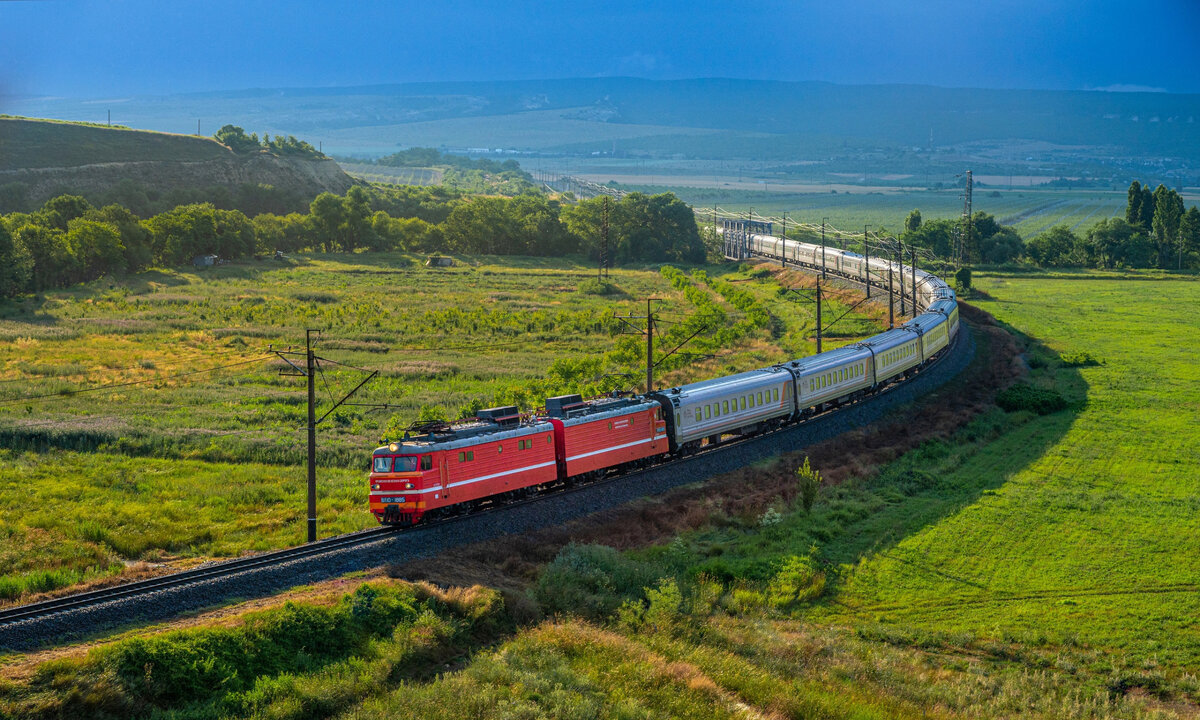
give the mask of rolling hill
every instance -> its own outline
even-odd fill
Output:
[[[324,191],[343,193],[355,182],[332,160],[288,157],[267,153],[240,155],[209,138],[86,124],[0,116],[0,186],[2,198],[18,198],[26,207],[39,205],[51,197],[68,192],[89,195],[102,194],[122,183],[133,183],[158,192],[219,187],[230,189],[243,185],[269,185],[290,196],[309,199]]]

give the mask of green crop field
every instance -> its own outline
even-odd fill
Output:
[[[0,599],[120,571],[124,562],[229,554],[299,542],[304,453],[305,384],[283,360],[267,350],[303,347],[305,328],[320,330],[316,351],[323,361],[317,387],[322,413],[373,370],[380,372],[352,401],[386,407],[344,406],[332,413],[319,432],[323,535],[368,525],[362,472],[372,449],[424,414],[454,418],[490,404],[515,403],[530,411],[547,396],[572,391],[593,392],[634,387],[642,376],[644,342],[612,316],[644,312],[646,297],[656,297],[660,357],[682,338],[702,311],[728,328],[712,328],[681,349],[706,354],[687,363],[680,353],[659,368],[664,385],[757,367],[812,353],[812,307],[781,296],[779,282],[795,281],[725,267],[670,279],[656,267],[613,269],[607,295],[594,281],[594,268],[571,260],[460,258],[454,267],[431,269],[411,255],[362,254],[221,266],[194,272],[159,270],[0,304],[0,505],[5,512]],[[856,312],[834,329],[832,346],[877,332],[877,321]],[[750,293],[736,308],[726,297],[736,286]],[[829,313],[846,309],[831,296]]]
[[[845,231],[861,233],[865,224],[874,232],[882,228],[894,233],[901,230],[904,219],[911,210],[919,209],[924,219],[959,218],[963,209],[961,189],[931,190],[837,186],[834,192],[814,186],[802,192],[693,187],[680,180],[680,185],[621,185],[625,188],[651,193],[669,190],[694,207],[719,208],[732,212],[778,217],[786,214],[790,221],[819,225],[824,220],[830,225]],[[1123,216],[1127,200],[1125,191],[1097,190],[1005,189],[976,188],[973,197],[973,210],[989,213],[1004,225],[1013,225],[1026,241],[1057,225],[1065,225],[1080,234],[1100,220],[1114,216]],[[697,218],[703,224],[705,217]]]

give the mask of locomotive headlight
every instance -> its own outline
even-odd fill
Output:
[[[410,481],[409,483],[405,483],[405,489],[413,489],[414,485]]]
[[[371,486],[371,490],[379,490],[380,488],[380,484],[378,483],[373,483]]]
[[[399,450],[399,446],[397,443],[393,442],[388,445],[388,447],[389,451],[393,452],[397,452]]]

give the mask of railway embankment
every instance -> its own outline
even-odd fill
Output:
[[[472,565],[491,567],[494,572],[519,571],[521,565],[550,558],[560,546],[574,539],[600,539],[620,547],[652,542],[684,527],[676,518],[703,515],[688,511],[690,506],[711,493],[744,497],[744,502],[779,495],[787,481],[768,472],[768,482],[746,482],[747,467],[800,453],[827,459],[869,437],[867,457],[894,457],[924,437],[949,432],[962,417],[984,406],[998,385],[1011,379],[1017,350],[989,344],[991,355],[975,363],[977,333],[1006,336],[983,312],[963,312],[971,331],[961,333],[943,358],[912,380],[862,402],[793,426],[660,466],[529,502],[392,534],[364,544],[156,591],[43,617],[0,625],[0,649],[23,650],[83,638],[104,630],[167,619],[237,599],[265,596],[293,586],[385,564],[401,575],[451,581]],[[895,411],[920,401],[922,422],[894,417]],[[645,498],[673,492],[659,502],[647,502]],[[841,473],[827,470],[827,477],[835,482]],[[969,378],[952,383],[970,367]],[[950,384],[954,387],[941,396],[936,391]],[[932,414],[928,408],[946,405]]]

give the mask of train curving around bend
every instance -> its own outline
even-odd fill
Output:
[[[455,514],[562,486],[585,482],[694,452],[736,437],[757,434],[869,396],[918,372],[952,346],[960,327],[955,292],[937,276],[886,260],[763,234],[748,236],[749,252],[862,282],[867,268],[873,285],[894,281],[896,292],[907,277],[921,312],[904,324],[858,343],[777,365],[634,396],[587,399],[574,394],[547,399],[544,413],[523,417],[514,406],[481,410],[473,421],[456,424],[429,424],[374,451],[370,476],[369,509],[382,524],[409,525],[437,515]]]

